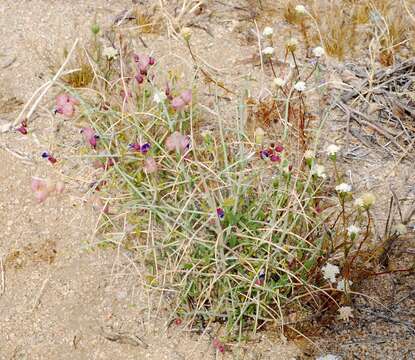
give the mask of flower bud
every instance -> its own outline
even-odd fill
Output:
[[[192,30],[188,27],[183,27],[181,30],[181,35],[186,42],[188,42],[190,39],[192,35]]]

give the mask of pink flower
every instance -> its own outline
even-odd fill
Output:
[[[186,107],[186,103],[184,101],[181,97],[174,97],[172,101],[172,106],[176,111],[180,111],[184,109]]]
[[[149,56],[144,54],[145,55],[141,55],[139,59],[138,65],[140,72],[144,72],[146,73],[148,68],[150,65],[150,58]]]
[[[41,203],[46,200],[50,193],[54,191],[55,190],[55,186],[52,181],[48,179],[44,179],[38,178],[33,177],[31,183],[31,188],[34,193],[35,197],[39,203]]]
[[[73,116],[75,111],[74,105],[78,105],[79,101],[75,98],[67,94],[61,94],[57,96],[56,101],[56,107],[55,111],[60,114],[66,117],[67,118],[69,118]]]
[[[78,105],[79,103],[78,99],[75,98],[67,94],[61,94],[57,96],[56,101],[57,106],[67,104],[65,103],[70,103],[73,105]]]
[[[92,148],[96,149],[97,143],[97,139],[99,139],[99,137],[91,127],[86,127],[88,128],[82,128],[81,132],[84,136],[85,140],[90,144]]]
[[[191,90],[186,90],[180,95],[183,100],[186,104],[186,105],[191,103],[192,99],[192,94]]]
[[[150,173],[148,174],[156,172],[158,169],[157,163],[153,157],[149,157],[144,160],[144,164],[143,168],[145,172]]]
[[[59,180],[56,184],[55,189],[56,193],[61,194],[64,192],[65,186],[64,182],[60,181]]]
[[[190,140],[189,136],[183,135],[176,131],[172,134],[166,139],[166,146],[168,150],[169,151],[173,151],[175,150],[181,153],[184,153],[189,149],[190,145]]]
[[[225,349],[224,345],[216,338],[214,339],[213,339],[212,343],[213,347],[219,351],[220,353],[224,353]]]
[[[143,75],[139,74],[138,73],[135,77],[136,80],[138,84],[142,84],[144,82],[144,78]]]
[[[22,120],[20,127],[15,130],[19,131],[21,134],[26,135],[27,135],[28,132],[27,127],[27,123],[25,119],[23,122]]]
[[[173,98],[172,102],[172,106],[176,111],[180,111],[184,109],[185,107],[191,103],[192,99],[192,94],[191,90],[187,90],[183,92],[182,93],[180,96]]]

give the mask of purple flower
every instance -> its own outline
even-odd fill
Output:
[[[145,143],[141,145],[138,143],[131,143],[130,145],[129,143],[129,148],[135,151],[140,152],[143,154],[146,154],[149,150],[151,148],[151,144],[149,143]]]
[[[257,279],[256,281],[256,285],[262,286],[264,284],[265,280],[265,271],[262,269],[261,269]]]
[[[272,162],[280,162],[281,160],[281,158],[277,155],[273,154],[270,158]]]
[[[216,210],[217,216],[221,219],[223,219],[225,215],[225,213],[223,209],[221,208],[217,208]]]
[[[260,153],[261,160],[262,159],[264,160],[269,157],[269,154],[268,150],[261,150]]]
[[[84,136],[86,142],[88,142],[93,149],[96,149],[97,143],[97,139],[98,141],[99,137],[95,132],[93,128],[89,127],[86,127],[81,129],[81,132]]]
[[[149,143],[143,143],[145,144],[141,145],[141,152],[142,154],[146,154],[149,150],[151,146]]]

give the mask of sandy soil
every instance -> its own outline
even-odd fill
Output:
[[[68,123],[59,123],[51,114],[53,94],[49,94],[36,112],[29,137],[14,133],[0,134],[0,317],[0,359],[216,359],[292,359],[309,358],[316,350],[302,342],[283,344],[277,334],[261,334],[254,345],[223,355],[215,353],[209,336],[199,337],[178,326],[165,327],[169,315],[156,307],[150,295],[139,286],[141,271],[124,250],[95,246],[101,242],[94,232],[97,221],[96,213],[87,202],[81,167],[69,156],[79,144],[75,130]],[[94,15],[101,24],[109,24],[117,13],[131,6],[131,1],[77,0],[66,2],[51,0],[3,0],[0,6],[0,126],[13,119],[34,91],[50,78],[49,65],[59,54],[64,46],[69,47],[77,36],[86,37]],[[397,274],[366,282],[363,287],[375,300],[356,301],[355,319],[349,324],[335,324],[322,329],[314,340],[318,351],[337,353],[345,359],[413,359],[415,350],[413,327],[415,314],[414,277]],[[236,19],[244,17],[226,4],[215,8],[216,23],[211,24],[208,16],[201,23],[208,30],[195,29],[195,49],[206,61],[221,69],[224,82],[235,90],[241,85],[258,89],[263,81],[258,62],[251,57],[257,50],[257,45],[245,22]],[[351,170],[351,180],[357,189],[374,189],[381,196],[392,183],[399,197],[413,196],[413,174],[409,163],[394,167],[394,162],[375,157],[363,163],[351,157],[346,159],[345,168]],[[29,190],[31,176],[48,176],[66,181],[67,189],[64,195],[48,199],[44,205],[36,204]],[[183,58],[183,46],[157,36],[144,37],[162,64],[181,63],[184,71],[192,66]],[[405,243],[397,244],[393,259],[399,259],[397,266],[409,265],[413,259],[404,250],[415,246],[413,236],[408,236]],[[52,166],[39,156],[42,151],[52,149],[62,161],[57,166]],[[273,24],[282,33],[287,31],[288,25],[278,20]],[[343,125],[333,122],[329,130],[335,132]],[[380,196],[379,210],[387,203],[388,198]],[[57,125],[64,129],[57,134]],[[205,93],[207,104],[210,95]],[[379,222],[385,221],[380,214]]]

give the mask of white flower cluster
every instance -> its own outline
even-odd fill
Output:
[[[357,236],[360,232],[360,228],[354,225],[350,225],[347,230],[348,231],[348,235],[351,237],[353,237]]]
[[[319,58],[325,55],[325,51],[323,47],[317,46],[319,47],[314,48],[312,51],[314,56],[318,58]]]
[[[298,91],[298,92],[302,92],[306,90],[306,83],[303,81],[299,81],[294,85],[294,89]]]
[[[262,53],[263,55],[271,57],[275,52],[274,48],[270,46],[267,47],[262,50]]]
[[[265,27],[262,33],[263,36],[266,37],[271,37],[273,35],[273,31],[274,32],[272,27],[266,26],[268,27]]]
[[[352,189],[352,186],[346,183],[341,183],[335,187],[335,190],[341,194],[343,194],[350,193]]]
[[[117,50],[113,47],[105,47],[102,54],[109,60],[114,59],[116,58],[118,54],[118,50]]]
[[[284,79],[278,77],[273,80],[273,82],[274,86],[279,88],[285,86],[286,82]]]
[[[340,270],[338,266],[328,263],[326,265],[322,267],[323,276],[324,278],[332,283],[335,283],[336,281],[336,277],[340,272]]]
[[[306,8],[305,6],[300,4],[301,5],[297,5],[295,8],[295,11],[299,13],[300,14],[306,14],[307,12]]]
[[[321,356],[317,358],[315,359],[317,360],[341,360],[341,358],[335,355],[329,354]]]
[[[313,164],[311,168],[311,174],[321,178],[324,179],[327,177],[327,176],[325,172],[325,167],[322,165],[317,164]]]
[[[341,291],[348,291],[350,290],[350,286],[354,283],[350,280],[342,279],[338,281],[337,285],[337,289]]]
[[[339,319],[345,321],[349,321],[353,316],[353,308],[349,306],[342,306],[344,307],[340,307],[338,311],[339,311]]]
[[[376,200],[375,196],[371,193],[365,193],[355,200],[354,204],[356,207],[360,207],[368,209],[369,208],[374,204]]]
[[[336,155],[340,151],[340,147],[334,144],[329,145],[326,149],[326,151],[327,155],[331,156]]]

